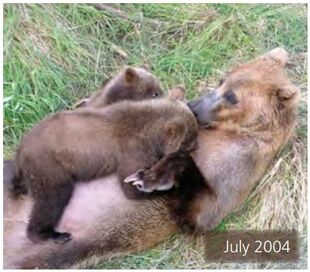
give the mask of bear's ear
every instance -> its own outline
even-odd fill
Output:
[[[140,68],[150,72],[150,67],[146,64],[142,64],[138,67]]]
[[[300,99],[300,89],[295,86],[291,85],[289,86],[285,86],[277,90],[277,95],[281,105],[283,105],[286,109],[294,107],[297,105]]]
[[[277,47],[270,51],[265,54],[266,57],[273,59],[273,60],[278,62],[280,65],[284,67],[287,64],[288,60],[288,55],[287,51],[280,47]]]
[[[90,99],[88,98],[84,98],[86,99],[83,99],[79,101],[72,106],[72,109],[81,108],[81,107],[85,107],[87,103]]]
[[[125,68],[124,74],[125,82],[129,84],[134,84],[138,82],[139,80],[139,76],[135,69],[131,67],[126,67],[128,68]]]
[[[172,100],[177,100],[184,101],[185,99],[185,87],[181,85],[179,85],[175,87],[170,90],[169,89],[168,98]]]
[[[277,90],[277,96],[282,100],[289,100],[293,98],[294,98],[299,95],[300,91],[297,87],[293,85],[288,85],[290,86],[284,86]]]
[[[176,119],[169,122],[164,126],[163,131],[159,132],[164,142],[163,145],[165,150],[165,154],[169,154],[177,151],[180,149],[185,133],[185,128],[183,123],[177,118],[174,118]]]

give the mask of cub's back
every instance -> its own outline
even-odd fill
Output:
[[[125,101],[109,106],[110,110],[106,112],[105,116],[114,124],[114,128],[118,132],[125,131],[130,128],[138,133],[143,129],[157,128],[157,130],[161,128],[171,120],[176,120],[180,123],[196,129],[197,127],[195,118],[193,114],[183,101],[179,101],[171,100],[164,98],[162,99],[139,101]]]

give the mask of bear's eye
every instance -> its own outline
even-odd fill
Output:
[[[154,98],[158,97],[159,94],[157,92],[153,94],[152,97]]]
[[[238,101],[236,95],[232,90],[228,90],[224,95],[225,100],[230,104],[234,105],[238,103]]]

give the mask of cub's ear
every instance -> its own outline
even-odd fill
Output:
[[[282,105],[283,105],[287,108],[293,107],[297,105],[300,99],[300,90],[296,86],[290,85],[292,86],[286,86],[281,88],[277,90],[277,95]]]
[[[186,128],[182,122],[176,118],[177,119],[173,120],[165,125],[162,132],[158,132],[160,133],[164,143],[163,144],[165,152],[165,154],[169,154],[178,151],[180,148],[184,138]]]
[[[168,98],[172,100],[177,100],[184,101],[185,99],[185,87],[181,85],[177,85],[177,86],[171,89],[168,94]]]
[[[138,82],[139,80],[139,76],[135,69],[131,67],[126,67],[128,68],[125,68],[124,74],[125,82],[129,84],[134,84]]]
[[[86,99],[83,99],[79,101],[72,106],[72,109],[81,108],[81,107],[85,107],[87,103],[90,99],[88,98],[84,98]]]
[[[145,64],[143,64],[138,67],[140,68],[150,72],[150,68],[149,65]]]

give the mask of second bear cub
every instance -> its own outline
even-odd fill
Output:
[[[139,67],[127,67],[123,69],[118,73],[109,79],[93,94],[88,98],[83,99],[74,105],[74,108],[83,107],[101,108],[108,105],[118,102],[126,100],[131,100],[135,101],[153,98],[158,98],[163,96],[163,92],[161,88],[160,84],[157,78],[149,71],[148,67],[143,65]]]

